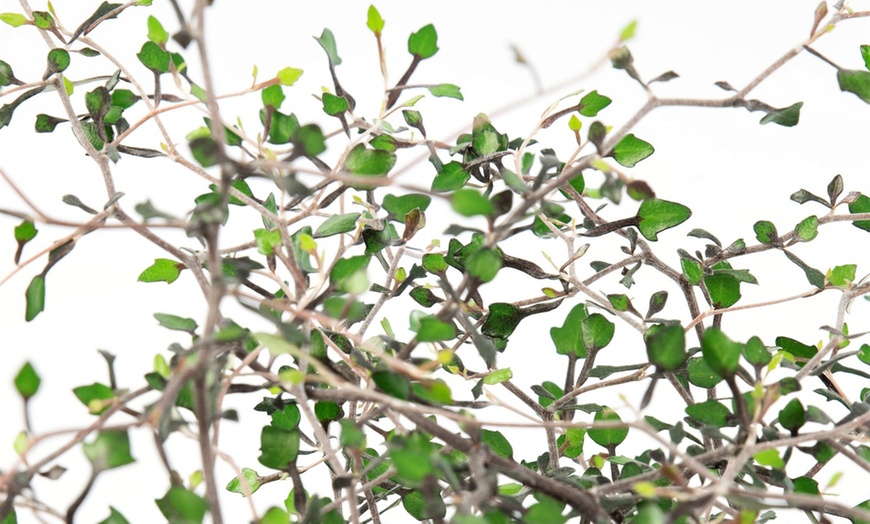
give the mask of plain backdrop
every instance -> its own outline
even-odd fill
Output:
[[[728,95],[713,83],[725,80],[739,89],[809,34],[817,1],[600,2],[410,2],[383,0],[376,4],[387,23],[383,34],[392,85],[411,60],[406,50],[407,35],[432,22],[438,30],[440,52],[419,67],[414,83],[452,83],[461,86],[465,102],[427,97],[418,103],[430,137],[452,140],[481,112],[488,113],[536,93],[530,68],[515,62],[513,44],[534,68],[544,87],[562,85],[493,118],[494,126],[513,137],[527,135],[547,106],[572,91],[595,89],[615,100],[599,117],[617,129],[644,103],[646,94],[624,73],[605,64],[592,75],[569,82],[598,62],[628,22],[638,20],[637,36],[629,43],[639,73],[647,79],[672,70],[681,77],[653,87],[660,95],[710,99]],[[789,201],[789,195],[802,187],[821,195],[833,175],[843,174],[847,191],[870,190],[867,169],[869,106],[838,89],[834,68],[803,52],[749,95],[779,108],[805,101],[799,126],[758,125],[762,114],[739,109],[665,108],[654,111],[632,131],[655,146],[657,152],[628,173],[649,183],[660,197],[689,205],[695,214],[687,224],[663,235],[658,251],[668,263],[678,264],[676,249],[703,249],[703,241],[684,237],[692,226],[710,230],[727,245],[740,237],[754,244],[753,222],[772,219],[783,233],[808,215],[825,211]],[[46,310],[31,323],[24,323],[24,291],[45,260],[36,261],[0,286],[0,470],[17,463],[11,444],[23,426],[19,401],[11,380],[25,361],[31,361],[44,380],[32,407],[35,432],[80,427],[90,421],[85,409],[69,391],[74,387],[108,379],[99,348],[116,354],[119,384],[131,389],[141,386],[154,357],[172,343],[190,341],[157,326],[152,314],[158,311],[205,320],[203,297],[188,274],[172,285],[137,283],[138,274],[163,252],[130,231],[102,231],[88,236],[48,275]],[[314,39],[327,26],[334,32],[343,62],[336,72],[357,101],[357,114],[373,117],[380,106],[383,85],[373,36],[365,26],[367,2],[216,1],[208,13],[206,31],[218,93],[248,88],[255,65],[262,81],[289,65],[306,71],[288,95],[284,108],[333,130],[312,95],[331,84],[324,54]],[[98,209],[107,199],[100,174],[62,125],[52,136],[32,133],[36,113],[62,114],[57,97],[48,92],[22,105],[8,128],[0,130],[0,166],[26,195],[48,215],[73,221],[87,220],[80,210],[61,204],[62,195],[73,194]],[[161,518],[151,499],[161,497],[168,486],[145,431],[132,434],[137,464],[104,474],[79,514],[78,522],[96,522],[106,517],[111,503],[133,522],[156,522]],[[183,215],[208,184],[165,160],[124,157],[113,169],[125,210],[149,198],[158,208]],[[729,315],[724,326],[735,340],[759,334],[768,344],[784,333],[812,344],[828,336],[818,327],[835,323],[837,294],[829,292],[811,299]],[[521,324],[498,366],[513,368],[516,383],[524,388],[560,374],[565,362],[552,349],[546,329],[564,320],[565,306],[555,317]],[[153,8],[134,8],[100,26],[91,36],[146,81],[148,76],[134,56],[146,38],[146,17],[154,13],[172,33],[179,27],[166,1],[155,0]],[[849,224],[825,226],[819,238],[794,252],[821,271],[838,264],[857,263],[859,277],[867,273],[868,239]],[[810,289],[800,270],[776,252],[737,261],[735,267],[752,269],[762,286],[743,286],[744,303],[784,297]],[[47,47],[33,28],[0,26],[0,55],[24,81],[41,78]],[[233,456],[238,465],[265,471],[256,461],[259,429],[266,420],[249,410],[260,395],[234,399],[242,423],[223,423],[221,449]],[[868,19],[844,22],[814,46],[843,67],[859,69]],[[72,470],[57,482],[37,481],[35,495],[63,509],[78,493],[87,463],[75,448],[58,461]],[[641,361],[643,348],[637,336],[618,324],[616,340],[599,358],[604,365]],[[225,119],[257,129],[258,93],[221,104]],[[186,477],[199,467],[195,442],[175,434],[169,441],[174,466]],[[564,247],[552,239],[530,247],[526,239],[504,243],[506,252],[545,262],[541,251],[564,260]],[[626,291],[613,278],[595,285],[598,291],[629,294],[642,307],[661,283],[640,273],[638,285]],[[13,271],[15,219],[0,214],[0,279]],[[99,6],[97,1],[58,1],[53,4],[66,27],[75,27]],[[165,121],[176,142],[202,123],[202,113],[191,109],[166,115]],[[531,459],[546,448],[542,431],[512,433],[519,458]],[[573,149],[571,133],[563,121],[539,136],[565,159]],[[113,71],[103,59],[73,56],[72,80]],[[257,508],[280,505],[291,486],[275,482],[254,495]],[[489,285],[490,301],[527,298],[506,275]],[[432,168],[424,162],[408,167],[399,180],[425,189],[431,184]],[[226,521],[240,523],[251,516],[239,495],[223,493]],[[834,490],[842,503],[857,504],[864,496],[854,484],[862,473],[853,472]],[[223,237],[224,246],[246,240],[259,221],[239,219]],[[38,225],[40,233],[23,258],[68,233],[68,229]],[[161,138],[150,123],[129,137],[128,145],[157,148]],[[867,330],[869,308],[860,300],[848,318],[852,332]],[[0,182],[0,207],[27,212],[26,204],[6,185]],[[620,252],[612,245],[591,248],[586,260],[616,260]],[[427,238],[437,238],[452,219],[430,213]],[[663,314],[689,321],[672,288],[672,300]],[[646,384],[620,390],[629,404],[637,406]],[[625,418],[635,415],[611,394],[587,401],[609,400]],[[160,232],[181,246],[198,247],[180,232]],[[673,399],[663,393],[649,409],[669,412]],[[631,215],[632,203],[603,212],[610,219]],[[217,467],[221,487],[234,475],[223,462]],[[0,12],[22,12],[18,2],[0,0]],[[34,450],[35,458],[61,444],[63,437]],[[196,54],[193,47],[184,53],[197,77]],[[400,508],[386,514],[399,523],[408,519]],[[400,156],[399,169],[418,157],[416,153]],[[818,478],[823,486],[837,469],[825,469]],[[19,511],[19,522],[36,522],[27,511]],[[846,414],[840,406],[830,407],[833,419]],[[79,111],[84,111],[80,89],[73,98]]]

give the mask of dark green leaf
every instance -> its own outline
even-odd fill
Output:
[[[870,72],[859,70],[850,70],[840,69],[837,73],[837,78],[841,91],[853,93],[866,103],[870,104]]]
[[[180,275],[181,270],[186,267],[182,264],[171,259],[157,258],[154,263],[143,271],[139,276],[137,280],[143,282],[156,282],[163,281],[170,284],[176,280]]]
[[[717,427],[725,427],[728,423],[728,417],[730,413],[726,407],[716,400],[709,400],[704,402],[694,404],[686,407],[685,411],[688,415],[702,423]]]
[[[160,324],[162,326],[168,329],[188,332],[193,334],[198,327],[196,321],[190,318],[186,318],[164,313],[155,313],[154,316]]]
[[[32,321],[35,317],[45,309],[45,279],[44,275],[36,275],[31,281],[25,293],[26,303],[26,307],[25,320],[28,322]]]
[[[613,308],[618,311],[627,311],[634,308],[633,307],[629,298],[629,297],[623,294],[609,294],[607,296],[608,300]]]
[[[774,110],[765,115],[760,121],[761,124],[775,123],[787,127],[792,127],[798,124],[800,115],[800,111],[803,105],[803,102],[798,102],[788,107]]]
[[[12,69],[10,65],[4,61],[0,60],[0,88],[9,85],[20,85],[23,83],[15,77]]]
[[[799,399],[793,399],[778,413],[778,420],[781,426],[789,431],[796,432],[805,424],[806,420],[804,407]]]
[[[804,189],[802,189],[790,195],[790,199],[801,204],[811,201],[817,202],[827,207],[830,207],[829,203],[823,199]]]
[[[40,386],[41,378],[35,370],[30,362],[25,362],[25,363],[16,375],[14,379],[14,385],[19,395],[26,400],[34,396],[37,392]]]
[[[36,119],[35,130],[38,133],[48,133],[53,132],[58,124],[69,121],[68,120],[51,116],[46,114],[38,114]]]
[[[460,87],[453,84],[449,84],[445,83],[432,86],[428,88],[429,92],[436,97],[447,97],[460,100],[464,100],[463,96],[460,91]]]
[[[294,153],[298,155],[313,157],[318,155],[326,150],[325,138],[322,131],[318,125],[310,124],[297,128],[294,132],[291,141],[294,147]]]
[[[687,364],[688,378],[689,382],[695,386],[707,389],[714,387],[721,381],[723,377],[711,368],[705,359],[700,357],[696,357],[689,360]]]
[[[818,270],[809,266],[796,256],[786,250],[782,250],[786,257],[803,270],[809,283],[820,289],[824,289],[824,283],[825,279],[824,275]]]
[[[817,347],[805,344],[788,337],[781,336],[776,338],[775,342],[777,346],[793,355],[794,356],[803,359],[812,359],[818,351]]]
[[[633,167],[639,162],[654,154],[654,149],[652,145],[642,140],[637,138],[632,134],[628,134],[615,145],[611,154],[618,164],[627,167]]]
[[[481,331],[484,335],[495,338],[507,339],[514,331],[520,322],[525,316],[520,308],[507,303],[491,303],[489,309],[489,314],[481,327]]]
[[[321,224],[313,234],[313,238],[318,238],[327,237],[352,231],[356,228],[356,221],[361,216],[360,213],[347,213],[349,214],[334,215],[330,217]]]
[[[428,24],[409,36],[408,43],[408,51],[418,59],[427,59],[436,54],[439,49],[437,45],[437,32],[432,24]]]
[[[594,442],[604,447],[617,446],[625,440],[629,431],[628,427],[593,427],[588,429],[587,434]],[[595,414],[594,419],[594,423],[609,422],[621,422],[622,420],[617,413],[607,406],[603,409]]]
[[[271,425],[275,427],[289,431],[297,428],[301,420],[301,413],[299,407],[295,404],[290,404],[284,405],[282,409],[277,409],[271,413]]]
[[[818,482],[812,478],[803,476],[793,479],[794,489],[795,493],[800,494],[804,494],[814,496],[819,496],[820,494]]]
[[[595,117],[600,111],[609,106],[612,100],[594,90],[587,94],[581,99],[580,104],[579,113],[584,116],[591,117]]]
[[[578,357],[582,358],[586,357],[587,352],[581,336],[581,323],[588,315],[584,305],[578,304],[571,309],[566,318],[562,327],[554,327],[550,329],[550,335],[556,348],[558,353],[566,355],[573,354]]]
[[[209,136],[207,137],[199,137],[191,140],[188,144],[192,154],[199,164],[205,168],[216,165],[218,161],[219,149],[217,143]]]
[[[137,56],[142,64],[147,68],[155,73],[160,74],[167,73],[169,70],[171,57],[169,52],[163,49],[152,41],[147,41],[142,47]]]
[[[580,327],[582,343],[588,353],[604,348],[609,344],[613,337],[615,330],[615,325],[602,315],[598,313],[594,313],[582,319]]]
[[[772,358],[769,352],[762,342],[757,336],[754,336],[748,340],[743,350],[744,356],[748,362],[756,366],[765,366],[770,362]]]
[[[849,203],[849,212],[853,214],[866,213],[870,213],[870,197],[862,194],[853,202]],[[859,221],[853,221],[852,224],[857,227],[866,231],[870,231],[870,220],[861,220]]]
[[[95,383],[90,385],[77,387],[73,389],[74,395],[86,406],[92,414],[100,414],[107,409],[111,400],[115,398],[115,395],[111,388],[103,384]]]
[[[67,50],[60,48],[55,48],[50,51],[48,55],[48,68],[46,78],[52,74],[65,71],[70,66],[70,56]]]
[[[647,240],[656,241],[658,233],[665,230],[676,226],[686,221],[693,214],[689,208],[678,203],[653,198],[643,201],[638,211],[638,216],[640,220],[637,227],[641,233]]]
[[[314,412],[317,419],[321,424],[327,423],[338,420],[344,415],[343,411],[339,405],[334,402],[328,401],[319,401],[315,403]]]
[[[704,282],[707,288],[714,307],[718,309],[732,306],[741,298],[740,287],[740,282],[733,276],[726,274],[713,274],[705,277]]]
[[[426,134],[421,113],[419,111],[407,109],[402,111],[403,117],[405,121],[408,125],[417,129],[425,136]]]
[[[645,318],[649,319],[654,315],[660,312],[665,306],[667,302],[668,295],[667,291],[660,291],[653,294],[650,298],[648,311]]]
[[[681,267],[686,278],[692,285],[696,285],[700,283],[704,275],[702,267],[697,261],[686,258],[681,258]]]
[[[771,244],[775,245],[779,243],[779,237],[775,226],[772,222],[766,221],[757,221],[753,227],[758,241],[764,244]]]
[[[111,15],[113,16],[105,17],[110,13],[122,7],[122,4],[115,4],[107,2],[103,2],[92,15],[79,26],[73,34],[70,44],[83,34],[86,34],[95,28],[98,21],[102,22],[103,21],[116,18],[118,13]]]
[[[170,524],[202,524],[208,509],[208,503],[201,497],[195,493],[179,486],[172,486],[162,499],[156,500],[156,503],[161,512]]]
[[[93,442],[83,442],[82,446],[85,454],[93,466],[95,470],[102,471],[119,467],[135,462],[135,458],[131,455],[129,437],[127,431],[123,430],[109,430],[105,431],[100,431]]]
[[[431,291],[431,290],[425,287],[420,286],[414,288],[410,291],[410,295],[413,300],[422,306],[427,308],[443,301],[439,298]]]
[[[702,350],[703,356],[712,371],[724,377],[733,376],[737,369],[742,348],[742,344],[730,340],[719,328],[712,327],[705,330],[702,340]]]
[[[260,439],[260,449],[261,453],[258,460],[261,464],[269,468],[281,470],[287,468],[290,463],[296,460],[299,450],[300,435],[298,430],[286,430],[269,425],[262,428]]]
[[[105,519],[99,522],[98,524],[129,524],[129,521],[119,512],[115,508],[110,506],[110,515]],[[4,520],[3,524],[7,524]]]
[[[686,360],[685,339],[685,333],[681,325],[675,324],[667,326],[658,324],[651,327],[644,336],[646,345],[647,353],[650,362],[665,371],[674,371],[680,368]]]

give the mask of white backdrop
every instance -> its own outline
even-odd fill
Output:
[[[386,22],[384,36],[392,84],[408,64],[407,35],[428,23],[436,24],[440,53],[420,66],[413,82],[449,82],[462,86],[465,102],[428,97],[419,103],[430,137],[446,138],[479,112],[487,112],[535,92],[529,70],[514,62],[510,44],[517,45],[548,87],[574,77],[598,61],[628,21],[638,19],[637,37],[629,43],[638,70],[647,79],[672,69],[682,77],[654,87],[661,95],[720,98],[727,94],[712,84],[722,79],[739,88],[808,36],[817,1],[602,2],[409,2],[382,0],[377,5]],[[663,108],[644,119],[633,132],[655,145],[656,153],[630,172],[651,184],[660,197],[688,204],[695,213],[689,222],[660,241],[665,260],[677,264],[676,248],[703,249],[703,242],[682,236],[692,227],[707,228],[727,243],[741,237],[754,244],[753,222],[772,219],[784,232],[809,214],[822,212],[789,201],[789,194],[802,187],[821,195],[832,176],[842,173],[848,190],[870,190],[866,158],[870,107],[852,95],[839,93],[833,68],[803,52],[750,94],[778,108],[804,100],[800,125],[793,128],[757,124],[762,115],[739,109]],[[138,273],[163,253],[131,232],[106,231],[88,236],[48,275],[46,309],[34,322],[24,323],[24,290],[44,261],[29,266],[0,286],[0,411],[0,469],[16,463],[11,443],[22,427],[21,409],[11,381],[24,361],[32,361],[44,380],[32,407],[36,432],[80,426],[88,421],[86,410],[69,392],[75,386],[107,379],[99,348],[116,353],[119,383],[135,389],[155,355],[180,336],[157,327],[152,315],[156,310],[204,320],[202,296],[188,274],[172,285],[136,283]],[[374,40],[364,23],[368,2],[301,2],[217,0],[209,12],[207,31],[218,92],[235,91],[250,86],[252,68],[257,64],[262,81],[287,65],[306,70],[284,103],[304,119],[319,119],[319,103],[309,96],[330,82],[324,54],[313,39],[327,26],[335,33],[343,63],[337,70],[344,86],[357,100],[357,114],[376,114],[382,86]],[[22,105],[9,128],[0,130],[0,166],[37,205],[54,217],[80,222],[86,218],[79,210],[59,204],[61,196],[71,193],[95,208],[107,200],[99,173],[62,128],[53,135],[32,134],[35,113],[61,113],[56,96],[47,93]],[[134,523],[161,519],[151,499],[161,497],[168,486],[145,435],[136,435],[133,450],[141,463],[104,474],[78,516],[81,523],[105,519],[108,503],[117,507]],[[494,118],[494,126],[512,137],[526,135],[546,106],[570,91],[596,89],[615,101],[599,118],[618,129],[645,101],[645,93],[623,73],[604,66],[598,72]],[[810,343],[827,336],[817,328],[834,322],[837,297],[833,293],[776,307],[733,314],[724,323],[733,339],[761,335],[767,344],[783,333]],[[183,213],[207,185],[165,161],[125,158],[114,168],[126,209],[149,197],[158,208]],[[523,387],[539,382],[555,366],[562,366],[543,330],[565,318],[560,315],[541,324],[523,323],[499,364],[514,369],[516,383]],[[97,29],[91,36],[129,65],[146,37],[146,17],[153,12],[171,32],[178,27],[166,1],[156,0],[154,9],[134,8]],[[846,223],[825,227],[819,239],[794,251],[821,271],[836,264],[857,263],[859,277],[867,273],[868,240]],[[763,286],[743,286],[745,303],[781,297],[809,289],[799,269],[774,252],[737,265],[751,268]],[[13,28],[0,26],[0,55],[24,81],[41,77],[47,48],[32,28]],[[260,421],[248,409],[260,396],[239,399],[242,424],[224,423],[222,447],[242,466],[255,467]],[[844,23],[814,46],[845,68],[863,68],[858,46],[865,42],[870,19]],[[58,482],[36,484],[36,495],[63,507],[77,495],[82,477],[72,471]],[[15,219],[0,214],[0,279],[13,271]],[[75,28],[100,2],[56,2],[55,7],[66,26]],[[183,476],[197,469],[195,443],[174,435],[169,444],[183,450],[172,457]],[[237,115],[254,129],[258,94],[221,106],[228,121]],[[291,486],[275,482],[254,495],[258,508],[281,503]],[[599,362],[623,364],[628,357],[619,351],[638,351],[637,340],[617,338]],[[177,141],[202,122],[198,113],[165,118]],[[565,158],[572,149],[570,135],[561,123],[542,136]],[[240,496],[225,494],[227,522],[239,522],[250,517]],[[408,170],[401,181],[428,188],[433,171],[425,162]],[[38,225],[41,231],[24,256],[69,232],[65,229]],[[150,124],[132,136],[129,144],[154,148],[160,139]],[[867,330],[868,306],[862,300],[851,312],[851,331]],[[23,202],[0,182],[0,207],[27,211]],[[837,488],[843,503],[859,503],[865,495],[843,482]],[[563,256],[557,244],[530,248],[507,242],[508,253],[547,251]],[[642,305],[658,283],[642,283],[626,292]],[[72,70],[83,77],[109,68],[74,55],[74,64],[96,64]],[[521,298],[506,279],[491,284],[505,300]],[[84,469],[80,450],[72,450],[59,462],[71,468]],[[537,451],[545,448],[542,434],[517,435]],[[614,260],[614,250],[592,248],[587,259]],[[687,314],[674,297],[665,314],[685,319]],[[0,12],[22,12],[18,2],[0,0]],[[629,388],[624,395],[637,406],[643,387]],[[232,477],[231,469],[221,464],[218,471],[221,487]],[[258,226],[252,226],[224,239],[229,245]],[[440,235],[435,218],[429,217],[428,235]],[[629,216],[628,208],[614,208],[608,218]],[[596,289],[622,293],[614,280]],[[541,369],[528,369],[526,346]],[[166,238],[191,245],[181,234],[168,232]],[[819,478],[822,486],[835,471],[824,470]],[[19,522],[32,522],[33,516],[20,511]],[[651,409],[667,409],[658,398]],[[834,405],[832,418],[846,414]],[[184,55],[195,64],[192,47]],[[856,11],[870,2],[855,2]],[[402,522],[402,509],[392,514]]]

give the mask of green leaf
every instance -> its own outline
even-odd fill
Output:
[[[46,30],[51,28],[54,24],[54,20],[51,14],[47,12],[41,11],[33,11],[33,17],[34,25],[40,29]]]
[[[525,316],[521,309],[511,304],[505,303],[492,303],[489,307],[489,312],[481,328],[481,332],[486,336],[499,339],[507,339],[514,331]]]
[[[194,333],[198,326],[195,320],[164,313],[155,313],[154,316],[160,324],[162,326],[168,329],[188,332],[192,334]]]
[[[667,302],[668,295],[667,291],[660,291],[653,294],[650,298],[649,304],[648,311],[645,318],[649,319],[654,315],[660,312],[665,306]]]
[[[612,100],[610,98],[600,94],[594,90],[584,96],[583,97],[580,102],[580,107],[578,111],[581,115],[589,117],[595,117],[602,110],[611,104]],[[576,129],[571,129],[579,132],[579,127]]]
[[[34,396],[37,392],[41,383],[41,378],[35,370],[30,362],[28,360],[22,367],[16,375],[14,379],[14,385],[19,395],[25,400],[26,400]]]
[[[787,127],[792,127],[798,124],[800,115],[800,111],[803,105],[803,102],[798,102],[788,107],[774,110],[765,115],[760,121],[761,124],[775,123]]]
[[[297,128],[294,132],[291,138],[295,154],[303,156],[314,157],[326,150],[325,138],[320,127],[314,124],[310,124]]]
[[[98,20],[103,21],[109,19],[117,18],[117,13],[114,14],[108,17],[106,15],[122,7],[122,4],[115,4],[107,2],[102,2],[95,12],[77,28],[72,37],[70,43],[75,40],[84,33],[88,32],[95,28]]]
[[[347,111],[349,106],[348,102],[346,98],[328,93],[324,93],[322,97],[323,109],[326,114],[332,116],[337,116]]]
[[[283,92],[283,88],[279,83],[265,88],[261,91],[261,98],[265,107],[271,107],[276,110],[280,108],[286,97]]]
[[[594,442],[604,447],[617,446],[625,440],[629,431],[627,427],[593,427],[588,429],[587,434]],[[597,412],[594,418],[594,423],[609,422],[621,422],[622,420],[617,413],[608,407],[604,407],[601,411]]]
[[[582,342],[587,352],[592,352],[606,347],[612,339],[615,331],[615,325],[602,315],[598,313],[594,313],[584,318],[581,322],[580,329]]]
[[[820,494],[818,483],[815,479],[804,476],[793,479],[794,488],[795,494],[803,494],[815,496],[819,496]]]
[[[359,449],[365,449],[366,443],[365,433],[355,421],[348,419],[343,419],[340,421],[341,429],[341,434],[339,442],[342,448]]]
[[[264,426],[261,431],[260,440],[260,455],[257,460],[264,466],[274,469],[282,470],[287,468],[289,464],[295,461],[299,451],[300,435],[298,430],[287,430],[272,426]]]
[[[74,395],[88,408],[90,413],[95,414],[100,414],[108,409],[109,401],[115,398],[114,390],[103,384],[95,383],[90,385],[77,387],[73,389]]]
[[[289,67],[285,67],[278,72],[276,76],[278,78],[280,85],[287,86],[293,86],[298,79],[303,75],[304,71],[301,69]]]
[[[45,309],[45,279],[44,275],[35,275],[31,281],[25,293],[26,305],[25,320],[28,322],[32,321],[40,313]]]
[[[637,227],[643,236],[648,240],[654,241],[658,240],[657,236],[660,232],[676,226],[686,221],[693,214],[689,208],[678,203],[662,200],[656,198],[652,198],[643,201],[638,211],[638,216],[640,220]]]
[[[800,222],[795,227],[795,234],[798,240],[806,242],[813,240],[819,232],[817,231],[819,222],[817,217],[813,215],[808,217]]]
[[[675,324],[667,326],[658,324],[651,327],[644,336],[646,345],[647,353],[650,363],[654,364],[659,368],[666,371],[674,371],[680,368],[686,360],[685,339],[685,333],[681,325]]]
[[[109,430],[107,431],[100,431],[93,442],[83,442],[82,446],[85,454],[93,466],[95,470],[102,471],[119,467],[135,462],[135,458],[131,455],[129,437],[126,430]]]
[[[374,5],[370,5],[367,14],[367,26],[371,31],[377,35],[380,35],[384,27],[385,23],[379,12]]]
[[[422,256],[422,265],[425,270],[436,275],[443,272],[449,267],[443,255],[439,254],[430,253]]]
[[[743,353],[746,360],[755,366],[765,366],[770,363],[772,357],[760,338],[753,336],[747,342],[743,349]]]
[[[208,509],[208,503],[201,497],[195,493],[179,486],[173,486],[168,491],[163,498],[156,500],[156,504],[161,512],[171,524],[202,524]]]
[[[456,337],[456,333],[454,325],[449,322],[444,322],[432,317],[424,317],[420,319],[420,326],[416,338],[418,342],[431,342],[449,340]]]
[[[554,327],[550,329],[550,335],[556,348],[558,354],[562,354],[566,355],[573,354],[580,358],[586,357],[586,349],[581,336],[581,323],[588,315],[585,307],[582,303],[574,306],[568,314],[564,322],[562,327]]]
[[[342,60],[338,54],[337,47],[334,35],[328,28],[324,28],[320,37],[315,37],[315,39],[325,51],[332,66],[337,66],[341,64]]]
[[[720,374],[713,370],[704,358],[697,357],[690,359],[687,363],[688,379],[690,383],[698,387],[708,389],[717,385],[723,378]]]
[[[61,48],[55,48],[50,51],[48,55],[48,75],[58,72],[63,72],[69,67],[71,59],[70,58],[69,52]]]
[[[611,154],[617,163],[625,167],[633,167],[639,162],[654,154],[654,149],[652,145],[636,137],[632,134],[628,134],[615,145]]]
[[[463,96],[460,91],[460,87],[453,84],[446,83],[442,84],[438,84],[428,88],[429,92],[436,97],[446,97],[460,100],[464,100]]]
[[[259,476],[257,472],[249,468],[242,468],[242,475],[235,477],[227,484],[226,489],[228,491],[245,495],[246,493],[251,494],[257,491],[261,485]]]
[[[408,51],[418,59],[427,59],[436,54],[439,49],[437,45],[437,32],[432,24],[428,24],[409,36],[408,43]]]
[[[794,398],[778,413],[778,421],[782,427],[794,433],[796,433],[806,422],[805,410],[800,400]]]
[[[732,306],[741,298],[740,283],[734,276],[726,274],[713,274],[705,277],[704,282],[708,290],[711,299],[715,308],[726,308]]]
[[[330,281],[336,286],[339,291],[344,291],[352,284],[355,278],[359,278],[358,274],[365,275],[371,258],[368,254],[340,259],[334,266],[330,274]]]
[[[431,196],[420,194],[410,194],[401,196],[397,196],[390,194],[384,196],[382,203],[383,208],[391,214],[398,222],[404,222],[406,215],[414,209],[418,209],[425,212],[431,202]]]
[[[26,16],[18,13],[2,13],[0,16],[0,21],[1,21],[13,27],[19,27],[28,23],[29,21]]]
[[[367,149],[363,144],[359,144],[349,152],[345,161],[345,167],[353,173],[359,175],[379,176],[384,175],[395,165],[397,158],[395,152],[373,149]]]
[[[271,425],[275,427],[289,431],[297,428],[301,420],[301,413],[299,407],[295,404],[288,404],[270,414],[271,420]],[[319,336],[319,332],[316,332]]]
[[[804,344],[794,339],[785,336],[781,336],[776,338],[775,342],[777,346],[796,357],[806,359],[810,359],[814,357],[818,351],[817,347],[810,345]]]
[[[733,376],[737,369],[742,348],[742,344],[731,341],[718,327],[712,327],[705,330],[702,340],[702,355],[712,371],[724,377]]]
[[[340,406],[334,402],[328,401],[319,401],[315,403],[314,410],[317,420],[322,424],[328,423],[340,419],[344,414]]]
[[[849,212],[853,214],[866,213],[870,213],[870,197],[862,194],[854,201],[848,204]],[[857,227],[866,231],[870,231],[870,220],[862,220],[860,221],[853,221],[852,224]]]
[[[110,515],[105,519],[99,522],[98,524],[129,524],[129,522],[123,515],[113,507],[110,506]],[[4,521],[3,524],[9,524]]]
[[[686,258],[681,258],[681,268],[688,281],[693,285],[699,284],[703,278],[704,273],[700,264],[694,260]]]
[[[409,400],[411,389],[408,379],[397,373],[385,371],[372,372],[372,379],[377,386],[383,391],[389,395],[402,400]]]
[[[431,189],[435,192],[449,192],[461,189],[470,178],[470,174],[464,170],[461,163],[456,161],[452,161],[444,165],[433,180]]]
[[[755,461],[759,464],[765,466],[772,467],[776,469],[781,469],[785,467],[785,464],[778,451],[772,448],[758,452],[754,456]]]
[[[164,47],[168,40],[169,34],[163,27],[159,20],[153,16],[149,16],[147,21],[148,33],[148,39],[159,46]]]
[[[508,459],[513,459],[513,449],[508,439],[501,432],[482,429],[481,432],[481,442],[489,446],[495,454]]]
[[[322,223],[313,234],[313,238],[320,238],[327,237],[352,231],[356,228],[356,221],[362,215],[359,213],[349,213],[347,214],[333,215]]]
[[[35,125],[35,131],[38,133],[48,133],[53,132],[58,124],[69,121],[68,120],[51,116],[46,114],[38,114]]]
[[[726,407],[716,400],[709,400],[707,401],[690,405],[685,408],[686,413],[693,418],[704,424],[716,427],[725,427],[728,423],[728,417],[730,413]]]
[[[0,59],[0,88],[11,84],[20,85],[23,83],[15,77],[12,67],[6,62]]]
[[[753,228],[756,234],[756,237],[758,241],[764,244],[768,244],[775,245],[779,243],[779,237],[775,226],[772,222],[766,221],[759,221],[754,224]]]
[[[441,496],[434,492],[425,496],[418,490],[412,490],[406,495],[402,497],[402,504],[405,510],[415,519],[422,522],[434,519],[441,522],[446,514],[446,506]]]
[[[491,201],[473,189],[457,189],[451,196],[451,205],[454,211],[464,216],[469,217],[480,215],[489,215],[493,213],[494,209]]]
[[[495,370],[491,372],[483,378],[483,383],[487,385],[495,385],[511,379],[514,376],[510,368],[505,368],[503,369]]]
[[[826,276],[827,279],[830,284],[836,286],[846,286],[850,283],[855,281],[855,278],[857,266],[854,264],[848,264],[837,266],[830,270]]]
[[[825,277],[820,271],[808,265],[789,251],[782,249],[787,258],[803,270],[809,283],[820,289],[824,289],[824,283]]]
[[[259,253],[268,256],[275,254],[279,249],[282,243],[281,235],[279,229],[269,229],[261,228],[254,231],[255,240]]]
[[[171,259],[157,258],[154,263],[143,271],[139,276],[137,280],[141,282],[158,282],[163,281],[170,284],[176,280],[180,275],[181,270],[186,267],[182,264]]]
[[[163,49],[158,45],[151,41],[147,41],[142,47],[137,56],[141,63],[148,69],[157,74],[167,73],[169,71],[171,58],[170,53]]]
[[[850,70],[840,69],[837,73],[837,78],[841,91],[853,93],[866,103],[870,104],[870,72],[859,70]]]
[[[465,264],[466,268],[469,274],[478,279],[483,283],[492,281],[502,266],[502,259],[496,250],[492,249],[480,249],[471,255]]]

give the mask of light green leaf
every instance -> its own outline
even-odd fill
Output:
[[[284,86],[290,86],[294,85],[297,80],[302,76],[304,71],[301,69],[289,67],[285,67],[279,71],[276,76],[278,79],[280,84]]]
[[[463,96],[460,91],[460,87],[453,84],[444,83],[446,84],[439,84],[428,88],[429,92],[434,96],[439,97],[447,97],[460,100],[464,100]]]
[[[163,281],[170,284],[176,280],[180,275],[181,270],[186,267],[182,264],[171,259],[157,258],[154,263],[143,271],[139,276],[137,280],[141,282],[156,282]]]
[[[27,17],[21,14],[17,13],[2,13],[0,16],[0,21],[1,21],[13,27],[19,27],[28,23]]]
[[[457,189],[451,197],[451,205],[454,210],[461,215],[468,217],[479,215],[489,215],[493,213],[494,209],[492,204],[489,200],[474,189]]]
[[[260,486],[260,478],[257,472],[249,468],[242,468],[242,475],[234,478],[227,484],[226,489],[228,491],[245,495],[247,486],[248,494],[252,494],[258,490]]]
[[[819,221],[816,216],[810,216],[797,224],[794,231],[797,238],[801,241],[807,242],[813,240],[818,235],[817,228],[818,230]]]
[[[148,39],[161,47],[165,47],[169,37],[169,33],[164,28],[157,18],[150,15],[147,21],[148,31]]]
[[[408,52],[419,59],[427,59],[436,54],[439,49],[437,45],[437,32],[432,24],[428,24],[416,32],[410,35],[408,42]]]
[[[380,35],[384,27],[385,23],[379,12],[374,5],[370,5],[367,14],[367,26],[371,31],[377,35]]]

